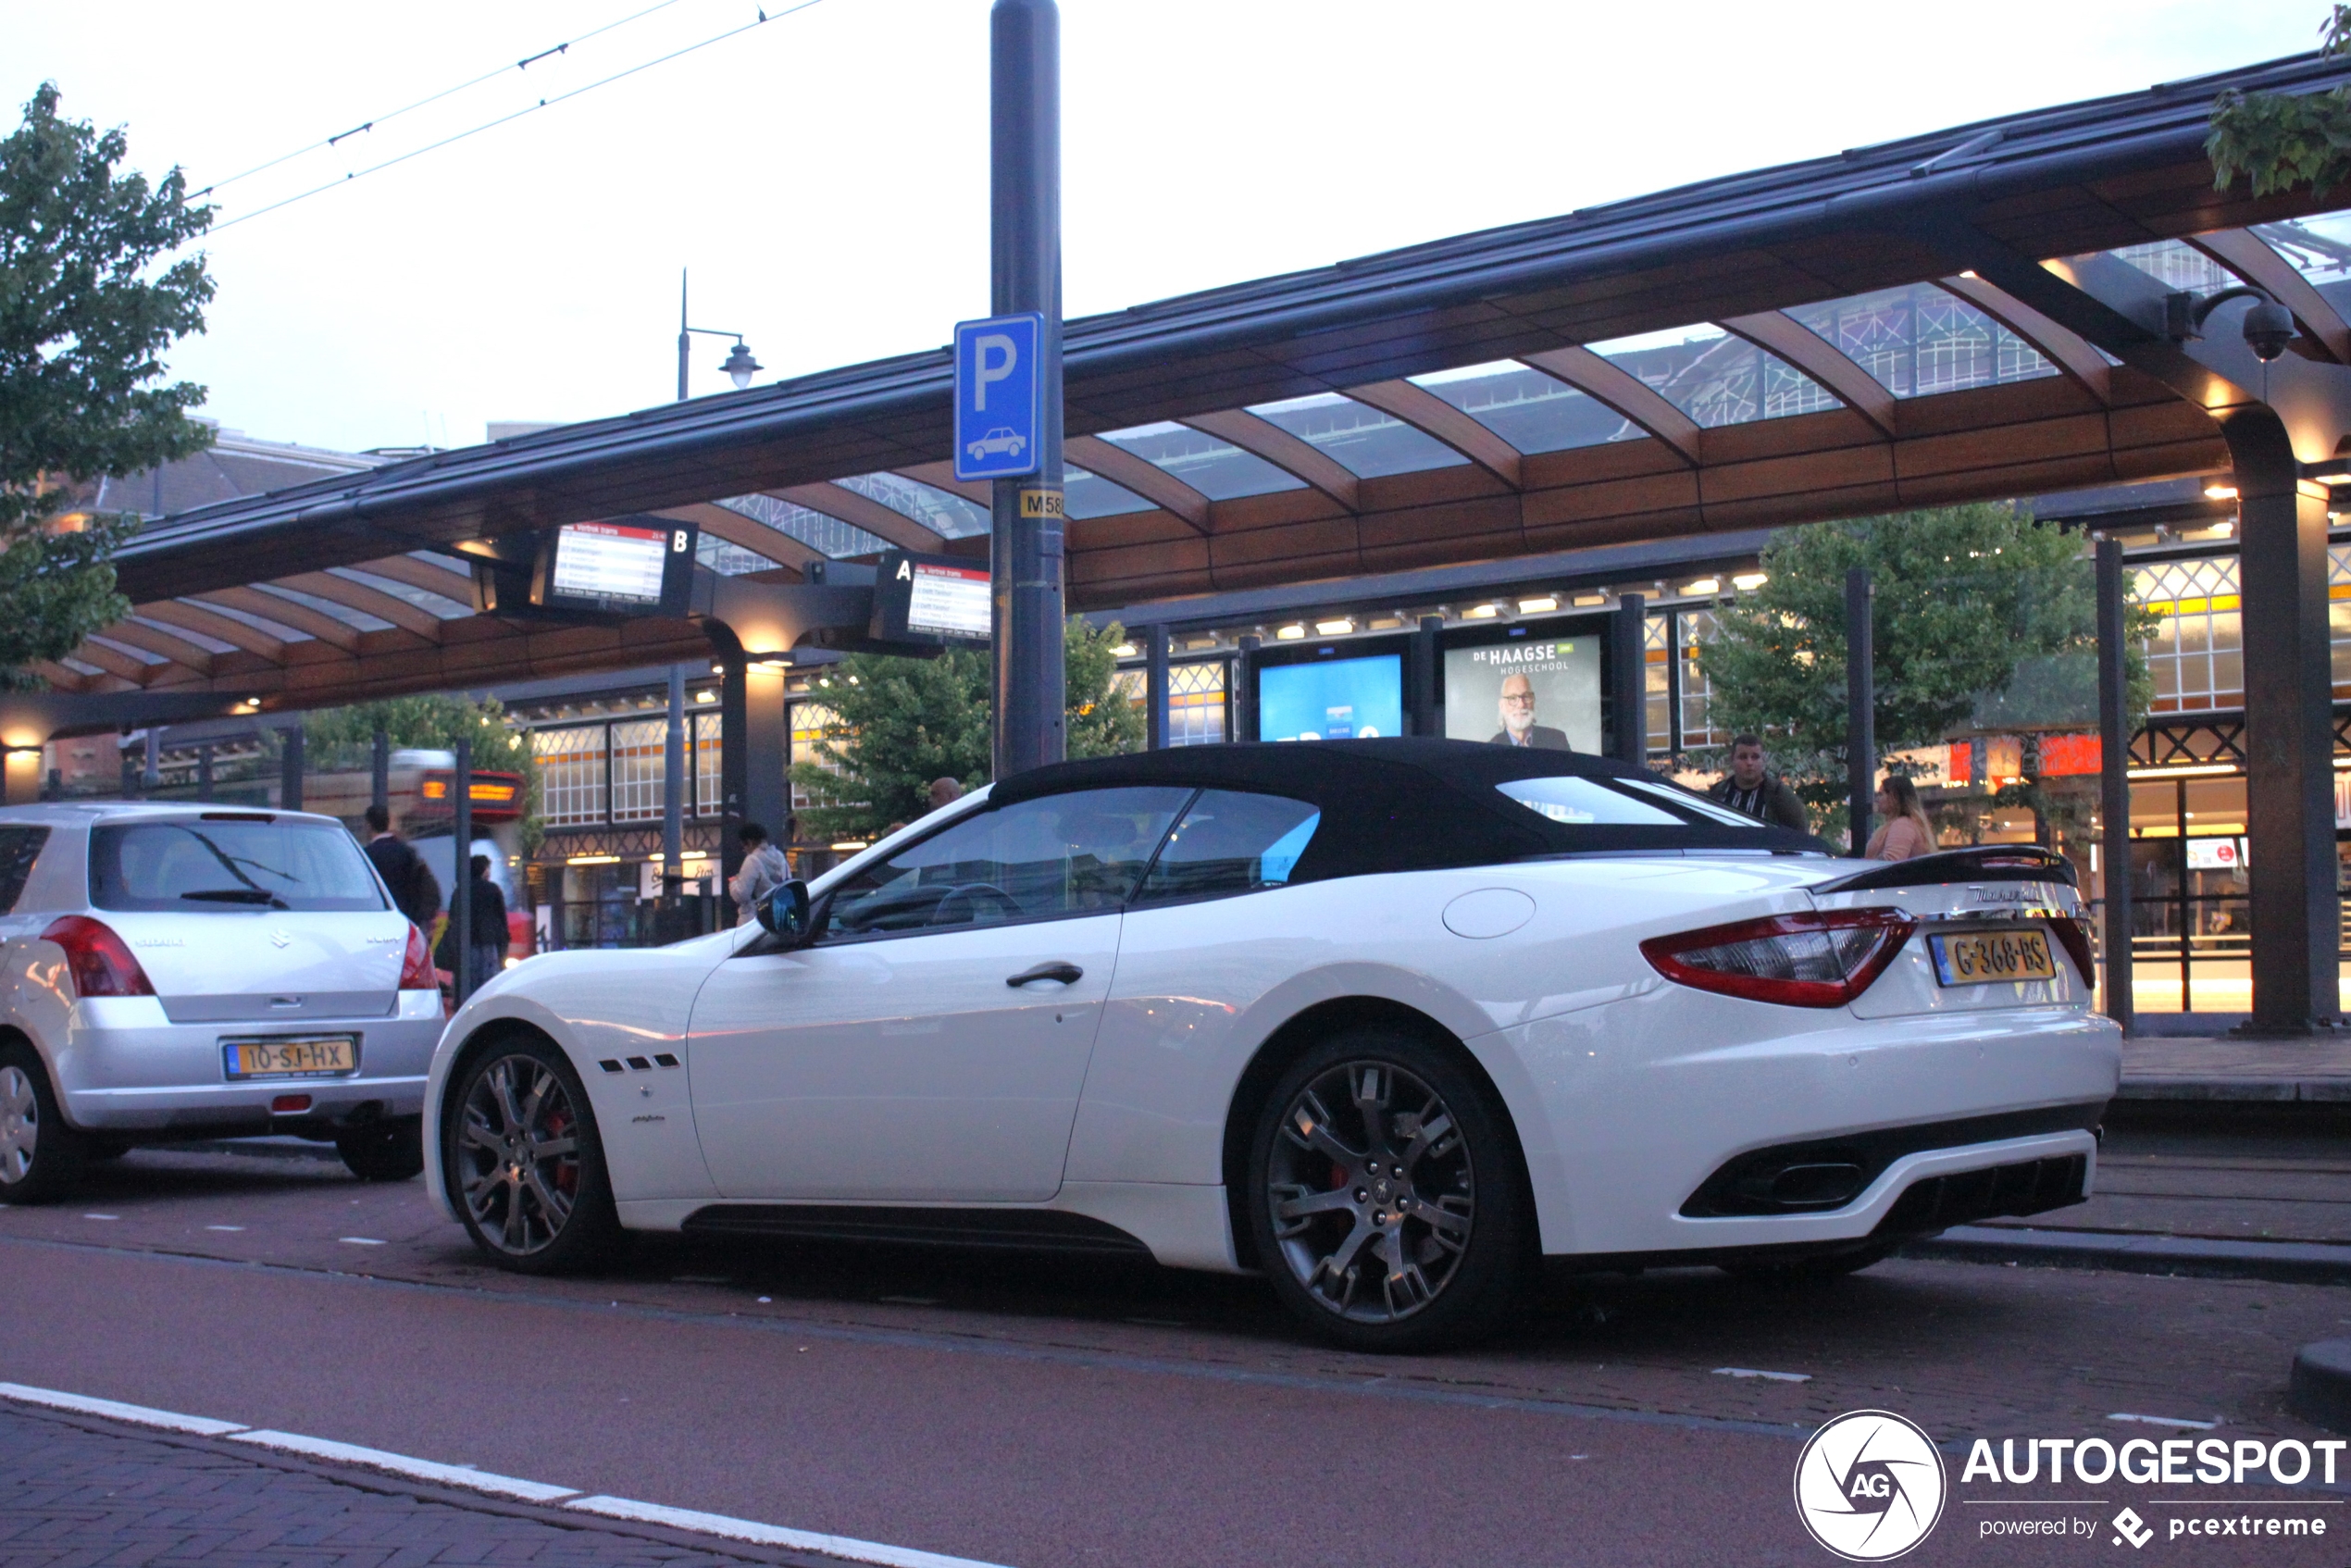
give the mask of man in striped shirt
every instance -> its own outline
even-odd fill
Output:
[[[1762,742],[1758,736],[1745,733],[1735,738],[1731,748],[1731,772],[1709,790],[1710,797],[1760,821],[1802,832],[1811,831],[1803,805],[1790,786],[1778,777],[1768,772]]]

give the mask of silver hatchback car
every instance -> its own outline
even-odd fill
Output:
[[[334,818],[292,812],[104,802],[0,809],[0,1202],[39,1202],[68,1193],[88,1161],[117,1156],[135,1144],[284,1133],[333,1142],[355,1174],[372,1180],[407,1179],[422,1169],[418,1125],[428,1065],[443,1024],[442,996],[423,936],[397,909],[352,835]]]

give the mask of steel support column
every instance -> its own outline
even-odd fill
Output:
[[[1253,741],[1258,740],[1256,678],[1257,654],[1262,647],[1262,639],[1254,634],[1245,634],[1238,639],[1238,655],[1232,666],[1230,709],[1233,718],[1233,740]]]
[[[1865,852],[1871,832],[1877,764],[1874,730],[1874,700],[1872,583],[1869,569],[1858,566],[1847,571],[1846,586],[1848,806],[1849,852],[1857,858]]]
[[[2129,741],[2132,730],[2129,708],[2123,549],[2119,538],[2099,539],[2096,557],[2097,654],[2101,746],[2101,898],[2104,911],[2102,964],[2106,1011],[2128,1036],[2133,1032],[2133,930],[2134,927],[2130,828]]]
[[[1438,737],[1443,733],[1438,722],[1438,638],[1444,627],[1443,616],[1431,615],[1420,617],[1412,645],[1410,700],[1410,734],[1424,737]]]
[[[371,805],[388,810],[389,803],[390,747],[388,731],[380,726],[373,729],[371,750]],[[203,752],[207,793],[209,783],[209,747]]]
[[[1170,709],[1169,634],[1164,625],[1153,625],[1143,628],[1146,644],[1146,749],[1154,751],[1167,748]]]
[[[683,805],[686,790],[684,666],[672,664],[668,671],[666,724],[665,737],[664,766],[663,864],[662,888],[665,908],[673,905],[679,890],[682,869]]]
[[[1052,0],[996,0],[991,11],[991,309],[998,316],[1035,310],[1045,318],[1039,347],[1039,468],[1031,477],[994,481],[991,555],[994,621],[994,778],[1001,778],[1063,759],[1065,753],[1063,461],[1058,10]]]
[[[1611,751],[1617,759],[1638,765],[1646,764],[1646,598],[1640,593],[1622,594],[1611,624]]]
[[[471,859],[472,829],[472,745],[468,737],[456,740],[451,791],[453,813],[453,888],[449,902],[451,944],[455,961],[454,971],[454,1001],[461,1006],[470,995],[479,977],[473,974]]]
[[[2253,1008],[2245,1033],[2297,1037],[2335,1014],[2339,1007],[2337,865],[2332,828],[2331,650],[2328,612],[2327,504],[2324,489],[2303,479],[2283,424],[2267,406],[2247,406],[2224,414],[2220,421],[2233,457],[2240,512],[2240,580],[2245,671]]]
[[[298,811],[304,809],[304,777],[305,765],[305,734],[298,718],[292,726],[281,731],[283,741],[281,755],[280,805],[284,810]]]

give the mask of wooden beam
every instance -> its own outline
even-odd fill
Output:
[[[2305,330],[2340,363],[2351,365],[2351,330],[2336,308],[2275,250],[2251,231],[2235,230],[2194,236],[2186,243],[2205,252],[2251,283],[2263,289],[2293,313]]]
[[[1522,362],[1549,373],[1615,410],[1653,435],[1694,467],[1699,464],[1701,428],[1646,383],[1588,349],[1575,346],[1521,355]]]
[[[200,645],[127,618],[103,628],[103,634],[110,639],[159,654],[175,663],[208,677],[214,669],[214,655]]]
[[[941,535],[872,499],[834,482],[799,485],[765,492],[865,529],[901,548],[916,552],[937,552],[947,542]]]
[[[1159,467],[1096,436],[1069,437],[1064,443],[1064,456],[1081,467],[1148,499],[1203,534],[1209,530],[1210,503],[1207,496]]]
[[[649,515],[694,523],[703,532],[803,574],[810,561],[826,559],[820,552],[788,534],[725,506],[707,503],[688,506],[667,508]]]
[[[1351,512],[1358,510],[1359,482],[1355,475],[1316,447],[1257,416],[1239,408],[1186,417],[1178,422],[1216,438],[1275,465],[1296,477]]]
[[[2089,342],[2029,305],[1971,273],[1941,279],[1937,284],[2011,330],[2103,404],[2112,405],[2110,366]]]
[[[331,572],[318,571],[273,579],[274,585],[308,594],[372,616],[435,641],[440,641],[441,617],[394,596]]]
[[[1860,366],[1792,317],[1777,310],[1725,318],[1718,324],[1799,369],[1868,420],[1883,435],[1891,440],[1897,433],[1897,399]]]
[[[122,650],[109,646],[97,636],[86,637],[74,650],[72,656],[96,666],[113,675],[143,687],[149,682],[152,671],[167,666],[152,666]]]
[[[1395,380],[1345,389],[1347,395],[1392,417],[1446,444],[1515,489],[1521,488],[1522,454],[1495,432],[1452,404],[1406,380]]]
[[[93,678],[56,661],[41,660],[34,662],[31,667],[54,688],[62,691],[78,692],[89,690]]]
[[[143,617],[196,631],[276,664],[283,663],[287,645],[282,640],[193,601],[161,601],[134,607]]]
[[[254,615],[304,633],[345,653],[356,652],[361,633],[347,623],[312,608],[250,587],[225,589],[205,595],[204,599]]]

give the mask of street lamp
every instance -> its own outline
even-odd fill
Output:
[[[680,329],[678,342],[678,401],[688,399],[690,335],[697,333],[733,338],[732,349],[720,367],[732,380],[737,391],[747,389],[753,375],[763,368],[744,344],[742,334],[718,330],[694,328],[688,325],[686,273],[681,268]]]

